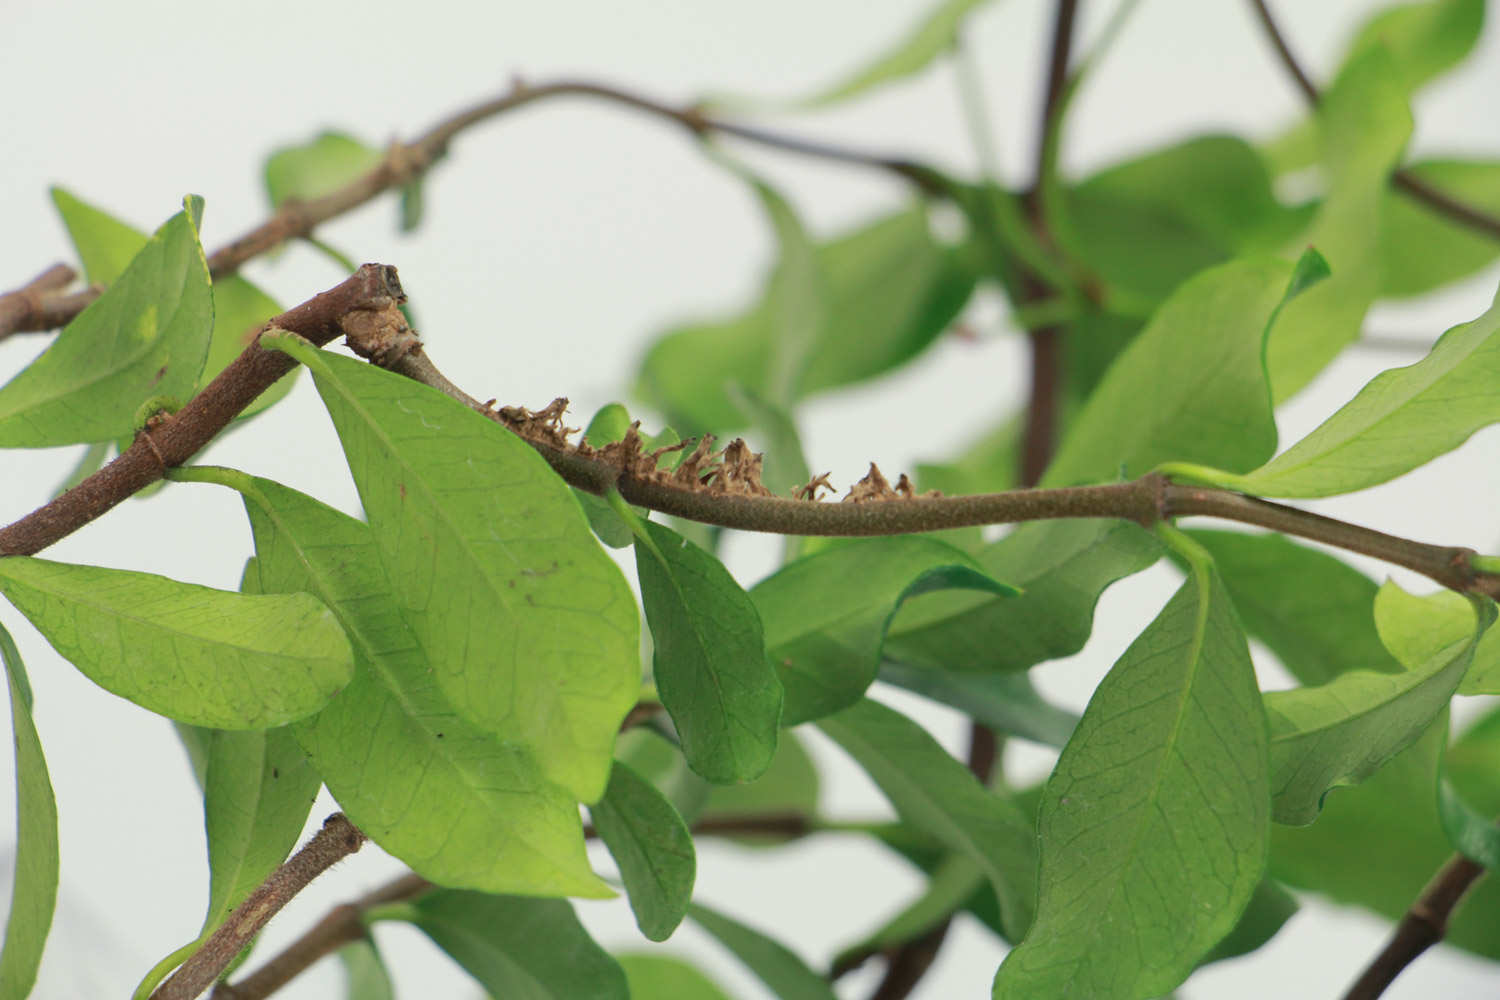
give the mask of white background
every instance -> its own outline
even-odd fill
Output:
[[[0,0],[0,287],[12,288],[71,252],[46,193],[53,182],[149,230],[193,191],[208,198],[204,243],[213,250],[265,216],[258,166],[269,149],[337,126],[378,145],[503,89],[511,76],[587,75],[682,103],[709,91],[794,96],[831,80],[901,34],[927,5],[919,0],[763,0],[755,5],[669,0],[650,2],[203,3]],[[427,223],[415,237],[397,237],[389,198],[321,231],[357,258],[397,264],[436,362],[478,397],[535,405],[566,393],[580,415],[623,395],[644,344],[669,322],[733,309],[757,288],[771,243],[752,197],[673,128],[620,109],[572,99],[536,105],[463,136],[429,182]],[[123,996],[154,961],[196,933],[207,891],[199,799],[169,724],[90,685],[6,606],[0,618],[19,640],[36,690],[37,718],[59,800],[64,884],[39,996]],[[1299,111],[1299,100],[1242,3],[1145,2],[1076,107],[1064,159],[1074,174],[1173,138],[1225,128],[1265,139]],[[800,413],[811,464],[844,487],[875,457],[890,473],[947,454],[1020,404],[1023,346],[994,307],[976,311],[982,343],[946,339],[903,374],[815,401]],[[789,941],[816,967],[905,902],[920,884],[908,869],[857,838],[824,837],[772,854],[701,843],[698,895]],[[232,589],[250,545],[237,500],[213,487],[173,486],[154,498],[130,502],[48,551],[48,557],[139,569]],[[1500,436],[1490,431],[1403,482],[1319,507],[1398,534],[1495,550]],[[1310,904],[1258,955],[1213,967],[1181,992],[1185,997],[1334,997],[1384,938],[1384,925],[1360,913]],[[974,164],[947,67],[835,112],[775,122],[778,128],[971,170]],[[980,65],[1008,179],[1019,182],[1029,171],[1051,3],[1011,0],[973,17],[969,39]],[[285,404],[211,448],[209,459],[272,477],[355,512],[359,504],[315,395],[305,381]],[[1500,34],[1492,24],[1469,66],[1426,91],[1417,106],[1416,153],[1500,154]],[[745,148],[744,155],[784,188],[815,233],[824,235],[905,203],[909,191],[883,175]],[[1079,710],[1096,680],[1167,597],[1176,581],[1160,567],[1108,592],[1086,651],[1036,672],[1050,696]],[[400,866],[372,846],[325,877],[270,926],[262,959],[334,904],[390,877]],[[1315,79],[1324,80],[1369,3],[1277,4],[1287,33]],[[961,918],[918,997],[985,997],[1001,952],[992,936]],[[405,997],[477,996],[477,989],[414,931],[383,927],[377,933]],[[1370,329],[1427,340],[1486,308],[1500,270],[1420,304],[1376,310]],[[1295,440],[1378,371],[1418,356],[1353,350],[1282,415],[1282,441]],[[1444,948],[1422,959],[1389,996],[1492,996],[1500,974],[1462,953]],[[43,502],[76,457],[63,451],[0,455],[0,519],[7,523]],[[246,273],[290,307],[342,278],[315,253],[297,249]],[[817,742],[830,815],[861,817],[888,813],[874,788],[832,748]],[[766,997],[763,987],[690,925],[665,947],[694,954],[738,997]],[[622,901],[578,907],[606,947],[643,947]],[[731,545],[730,565],[747,585],[772,568],[776,547],[749,538]],[[324,962],[282,995],[337,996],[338,967]],[[16,372],[45,342],[25,335],[0,345],[0,372]],[[1079,50],[1086,50],[1113,5],[1085,3]],[[949,712],[920,714],[959,753],[962,727]],[[841,996],[865,997],[879,975],[875,964],[839,985]],[[1030,777],[1045,760],[1033,752],[1011,766]],[[9,794],[0,794],[0,830],[13,829]],[[325,796],[313,810],[313,825],[335,807]]]

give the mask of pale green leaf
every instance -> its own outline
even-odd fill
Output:
[[[383,158],[380,152],[343,133],[326,131],[304,144],[285,147],[272,153],[267,160],[264,173],[267,194],[273,208],[278,208],[289,199],[307,201],[329,194],[372,169]]]
[[[1436,628],[1430,601],[1411,596],[1388,582],[1375,601],[1375,621],[1385,645],[1405,668],[1401,673],[1345,672],[1322,686],[1267,694],[1265,700],[1271,738],[1270,747],[1274,819],[1295,826],[1313,822],[1330,788],[1359,783],[1417,739],[1449,702],[1472,659],[1476,643],[1495,616],[1492,603],[1475,603],[1475,613],[1455,628]]]
[[[994,888],[1008,935],[1018,939],[1031,921],[1035,887],[1036,845],[1031,823],[1017,804],[997,793],[985,789],[965,767],[949,755],[925,730],[898,712],[867,699],[846,710],[818,721],[818,725],[855,759],[883,791],[905,823],[934,837],[950,850],[963,855],[980,867]]]
[[[58,186],[51,188],[52,199],[78,253],[88,283],[105,286],[113,284],[123,273],[131,261],[149,241],[145,234]]]
[[[536,452],[508,430],[436,391],[398,375],[282,337],[271,341],[309,367],[335,424],[404,618],[430,658],[438,685],[458,712],[481,728],[530,749],[548,777],[585,803],[604,793],[616,730],[635,699],[640,680],[638,611],[621,571],[598,546],[572,493]]]
[[[625,972],[632,1000],[729,1000],[728,995],[702,972],[686,962],[676,958],[652,952],[616,954],[615,958]]]
[[[566,901],[492,895],[468,891],[440,890],[423,895],[412,906],[411,921],[456,961],[493,997],[532,1000],[630,1000],[623,970],[590,937]]]
[[[788,726],[835,712],[857,702],[876,677],[887,629],[902,602],[928,591],[952,587],[980,590],[1004,596],[1016,594],[1015,589],[988,576],[969,555],[945,543],[916,535],[857,541],[838,545],[792,563],[752,588],[751,595],[765,625],[765,644],[787,690],[783,721]]]
[[[596,829],[618,865],[639,928],[650,941],[666,941],[684,917],[691,899],[696,872],[696,858],[691,833],[670,802],[652,784],[617,759],[604,796],[589,809]]]
[[[1397,4],[1380,11],[1363,24],[1350,44],[1344,64],[1352,63],[1371,48],[1382,48],[1390,55],[1399,81],[1407,91],[1415,91],[1460,63],[1468,56],[1480,36],[1485,14],[1485,0],[1438,0],[1431,2]]]
[[[1210,566],[1199,568],[1123,655],[1097,689],[1044,790],[1038,824],[1041,846],[1038,914],[1024,941],[1007,956],[995,980],[993,997],[1104,996],[1121,999],[1155,997],[1174,989],[1235,925],[1261,879],[1269,833],[1265,728],[1249,652],[1226,593]]]
[[[575,799],[545,779],[531,751],[482,732],[457,714],[435,682],[431,653],[419,642],[397,602],[369,526],[277,483],[229,471],[204,469],[201,474],[241,492],[256,542],[258,586],[268,591],[305,590],[325,601],[348,633],[357,659],[354,679],[329,706],[294,727],[295,736],[350,819],[384,849],[438,884],[497,892],[611,896],[588,866]]]
[[[381,956],[372,939],[368,937],[343,946],[337,953],[343,965],[346,981],[345,1000],[395,1000],[394,986]]]
[[[204,366],[214,320],[208,269],[189,211],[182,211],[165,223],[103,294],[64,329],[45,352],[0,390],[0,447],[41,447],[116,439],[133,431],[137,408],[153,395],[188,399]]]
[[[1396,297],[1421,295],[1484,269],[1500,254],[1500,244],[1494,236],[1453,220],[1394,188],[1387,192],[1381,216],[1382,295]],[[1409,164],[1403,171],[1435,189],[1478,210],[1500,216],[1500,161],[1435,160]]]
[[[222,729],[264,729],[307,716],[325,705],[352,677],[353,665],[348,640],[327,607],[307,594],[253,596],[215,590],[145,573],[52,562],[32,557],[0,558],[0,589],[58,651],[97,684],[152,711],[190,724]]]
[[[835,1000],[832,990],[823,978],[811,970],[803,960],[779,942],[702,904],[693,904],[688,911],[691,917],[724,945],[769,988],[779,1000]]]
[[[4,939],[0,952],[0,997],[16,1000],[26,997],[33,987],[54,913],[59,873],[59,848],[55,797],[33,718],[32,695],[22,660],[9,633],[0,626],[0,658],[6,670],[13,728],[16,781],[16,822],[15,869]]]
[[[682,743],[683,753],[694,770],[715,784],[748,781],[764,772],[774,756],[782,713],[783,685],[768,662],[760,615],[750,598],[718,560],[664,526],[646,522],[647,537],[636,544],[636,558],[643,603],[654,642],[653,677]]]

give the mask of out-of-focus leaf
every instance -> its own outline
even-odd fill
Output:
[[[775,753],[783,700],[782,683],[765,658],[766,645],[756,605],[717,559],[663,526],[647,522],[648,539],[637,542],[636,559],[644,607],[654,642],[654,676],[660,696],[681,738],[684,755],[694,770],[716,784],[752,780],[767,769]]]
[[[951,706],[1002,733],[1059,748],[1065,744],[1076,727],[1079,716],[1044,701],[1034,688],[1028,676],[1020,673],[963,673],[888,661],[880,667],[879,679]]]
[[[1380,248],[1381,214],[1390,176],[1411,133],[1412,121],[1393,61],[1385,49],[1375,46],[1354,59],[1323,94],[1317,111],[1322,137],[1322,159],[1329,190],[1305,240],[1328,260],[1333,276],[1288,305],[1266,342],[1265,361],[1274,397],[1278,403],[1301,389],[1359,334],[1366,311],[1380,291],[1382,265]]]
[[[782,407],[823,390],[867,379],[893,368],[926,348],[953,320],[971,293],[976,273],[959,251],[934,242],[923,208],[915,206],[815,247],[812,261],[822,283],[822,320],[813,343],[806,347],[786,398],[778,398],[773,357],[784,305],[778,277],[786,268],[774,269],[761,300],[735,319],[680,328],[657,339],[642,363],[637,390],[686,435],[744,427],[749,418],[732,403],[725,385],[734,380]]]
[[[719,785],[711,787],[698,818],[708,820],[718,820],[748,815],[793,814],[814,816],[818,813],[819,793],[819,778],[814,762],[794,731],[788,730],[781,733],[776,755],[768,769],[754,781],[733,785]]]
[[[971,860],[962,854],[953,854],[942,860],[931,874],[926,884],[913,900],[894,914],[875,930],[854,944],[843,948],[833,960],[832,969],[841,970],[860,958],[887,950],[922,936],[959,910],[985,881],[984,872]]]
[[[1016,589],[991,578],[969,555],[942,542],[918,536],[899,536],[841,544],[790,564],[752,588],[751,595],[765,625],[765,645],[786,689],[783,724],[793,725],[840,710],[858,701],[877,674],[885,634],[895,613],[904,601],[935,589],[956,588],[982,590],[1003,596],[1016,594]]]
[[[202,371],[213,325],[213,307],[208,271],[190,211],[186,210],[168,219],[107,290],[64,329],[45,352],[0,390],[0,447],[39,447],[112,440],[132,432],[139,406],[153,396],[188,399]]]
[[[968,858],[982,870],[996,892],[1007,934],[1017,940],[1031,921],[1034,889],[1036,840],[1030,821],[1013,801],[980,785],[971,772],[940,747],[926,731],[905,716],[866,698],[851,708],[817,722],[870,775],[906,823],[935,837],[947,848]]]
[[[1111,583],[1151,566],[1162,551],[1154,537],[1131,523],[1081,520],[1026,524],[977,553],[978,562],[994,578],[1015,582],[1022,594],[998,600],[971,594],[936,594],[919,597],[897,612],[884,647],[886,658],[920,667],[962,673],[1017,671],[1079,651],[1091,632],[1094,608],[1101,594]]]
[[[0,948],[0,997],[24,999],[33,987],[54,913],[59,873],[59,851],[55,797],[34,722],[32,693],[22,660],[9,633],[0,626],[0,658],[6,671],[13,728],[16,781],[16,829],[15,870],[3,944]]]
[[[1495,616],[1493,604],[1476,602],[1474,615],[1454,629],[1434,628],[1429,601],[1408,595],[1393,583],[1387,583],[1375,601],[1375,619],[1383,642],[1406,669],[1399,674],[1347,671],[1322,686],[1266,694],[1265,703],[1270,730],[1271,783],[1275,821],[1294,826],[1313,822],[1330,788],[1360,782],[1418,738],[1448,703],[1472,659],[1476,644]]]
[[[624,761],[636,772],[651,782],[667,799],[689,825],[699,817],[712,791],[719,788],[734,789],[755,786],[758,782],[732,786],[713,786],[691,770],[681,752],[680,746],[649,727],[636,727],[621,733],[616,745],[617,761]],[[789,743],[788,734],[784,733],[778,743],[778,754]]]
[[[723,944],[781,1000],[835,1000],[832,990],[823,978],[811,970],[802,959],[779,942],[702,904],[693,904],[689,912],[694,920]]]
[[[395,1000],[394,986],[373,940],[367,937],[344,946],[337,953],[343,965],[346,981],[345,997],[349,1000]]]
[[[1207,559],[1123,655],[1096,691],[1043,792],[1038,824],[1041,846],[1038,913],[1024,940],[1008,954],[995,979],[994,998],[1078,995],[1145,999],[1173,990],[1235,925],[1261,879],[1269,830],[1265,729],[1253,667],[1228,597]]]
[[[154,712],[192,724],[222,729],[264,729],[307,716],[325,705],[350,679],[354,668],[348,641],[329,609],[308,594],[244,595],[184,583],[151,574],[47,561],[32,557],[0,558],[0,589],[58,651],[97,684]]]
[[[1374,582],[1338,558],[1275,534],[1257,535],[1224,531],[1194,530],[1188,534],[1212,555],[1247,633],[1264,643],[1303,685],[1319,686],[1352,669],[1395,674],[1403,669],[1381,643],[1372,611],[1378,588]],[[1470,616],[1469,606],[1464,602],[1463,613]]]
[[[774,495],[787,496],[796,488],[808,482],[811,475],[804,456],[800,436],[789,412],[766,399],[752,389],[732,381],[727,387],[730,400],[745,415],[764,443],[764,464],[761,481]]]
[[[625,973],[632,1000],[730,1000],[727,994],[700,970],[679,958],[653,953],[616,953],[615,958]]]
[[[1246,475],[1234,475],[1192,466],[1184,470],[1190,477],[1251,494],[1281,497],[1319,497],[1351,492],[1393,479],[1460,445],[1478,429],[1500,420],[1500,395],[1493,390],[1500,371],[1500,300],[1499,296],[1485,315],[1447,331],[1424,359],[1412,365],[1383,372],[1310,434],[1268,463]]]
[[[665,941],[682,921],[690,902],[696,873],[696,861],[692,837],[681,817],[658,789],[619,760],[615,762],[605,794],[590,810],[594,825],[619,867],[639,927],[648,940]]]
[[[337,430],[404,619],[430,658],[438,684],[456,710],[482,729],[531,750],[549,778],[586,803],[603,794],[617,728],[635,699],[640,680],[638,611],[619,569],[596,543],[571,492],[536,452],[507,430],[435,390],[362,362],[316,350],[298,339],[262,338],[308,366]]]
[[[1421,295],[1472,274],[1489,265],[1500,252],[1500,244],[1492,237],[1452,220],[1394,189],[1387,193],[1381,216],[1382,296],[1402,297]],[[1480,210],[1500,215],[1500,161],[1434,160],[1405,166],[1405,171],[1443,193]]]
[[[440,884],[488,891],[595,896],[613,895],[589,868],[575,799],[545,779],[530,750],[479,730],[456,713],[435,682],[430,651],[420,644],[397,602],[369,526],[286,487],[229,470],[198,469],[198,474],[242,493],[258,552],[252,569],[261,591],[305,591],[325,601],[349,636],[356,658],[355,678],[324,710],[294,727],[294,734],[346,814],[375,842],[428,879]]]
[[[495,895],[477,892],[441,889],[425,894],[412,904],[410,920],[479,982],[491,996],[499,998],[524,997],[528,1000],[630,1000],[624,973],[614,959],[593,941],[566,901]]]
[[[328,131],[303,144],[281,148],[270,155],[265,165],[264,178],[267,194],[272,207],[278,208],[289,199],[308,201],[330,193],[372,169],[382,158],[381,152],[367,146],[350,136],[339,132]]]
[[[88,283],[107,286],[113,284],[148,241],[146,235],[60,187],[54,186],[51,191],[53,201],[79,254]]]

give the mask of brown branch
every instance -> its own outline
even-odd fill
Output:
[[[326,820],[321,830],[256,889],[179,969],[153,992],[151,1000],[191,1000],[206,990],[276,912],[329,867],[360,849],[367,838],[340,813],[335,813]]]
[[[1500,218],[1453,197],[1432,186],[1405,168],[1399,168],[1391,174],[1391,183],[1397,190],[1440,215],[1496,240],[1500,240]],[[1264,0],[1250,0],[1258,19],[1284,67],[1291,76],[1311,107],[1317,108],[1322,95],[1293,53]]]
[[[5,336],[5,332],[26,327],[30,324],[49,323],[47,327],[63,324],[54,322],[61,315],[48,312],[56,309],[56,294],[73,282],[78,274],[69,266],[60,263],[53,265],[20,288],[0,295],[0,340]]]
[[[288,200],[265,222],[215,251],[207,260],[214,279],[234,273],[248,261],[290,240],[310,236],[317,227],[421,176],[445,154],[450,143],[465,129],[536,101],[560,96],[586,96],[629,107],[678,124],[697,136],[716,133],[800,154],[892,172],[927,192],[937,192],[932,171],[908,160],[797,137],[715,118],[692,106],[677,107],[612,86],[586,80],[560,80],[532,86],[517,80],[510,92],[446,118],[409,143],[393,142],[382,159],[369,171],[326,196],[304,201]],[[49,286],[41,296],[30,293],[33,284],[0,296],[0,340],[14,333],[50,330],[65,325],[102,293],[100,286],[62,295],[59,286]]]
[[[1470,889],[1486,873],[1482,865],[1456,853],[1434,876],[1400,921],[1387,944],[1344,995],[1344,1000],[1373,1000],[1381,995],[1400,973],[1428,948],[1444,939],[1451,915]]]
[[[162,417],[137,436],[135,442],[115,460],[67,492],[0,531],[0,556],[33,554],[63,538],[163,476],[166,468],[184,463],[200,450],[254,399],[295,366],[284,353],[261,349],[258,338],[176,414]],[[268,325],[298,333],[314,343],[324,344],[343,332],[343,324],[360,314],[400,315],[395,305],[404,298],[394,267],[368,263],[346,281],[272,320]]]

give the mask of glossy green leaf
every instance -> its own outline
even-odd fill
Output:
[[[728,995],[699,969],[680,959],[652,952],[615,954],[615,958],[625,973],[632,1000],[729,1000]]]
[[[368,937],[343,946],[337,952],[343,966],[346,981],[345,994],[346,1000],[395,1000],[395,989],[383,960],[372,939]]]
[[[97,684],[152,711],[190,724],[222,729],[264,729],[307,716],[325,705],[352,677],[353,665],[348,640],[329,610],[308,594],[253,596],[214,590],[144,573],[52,562],[32,557],[0,558],[0,590],[59,652]]]
[[[1500,244],[1491,236],[1448,218],[1395,189],[1387,193],[1381,216],[1382,295],[1395,297],[1418,296],[1480,271],[1500,256]],[[1403,170],[1429,186],[1481,211],[1500,215],[1500,161],[1435,160],[1409,164]]]
[[[1329,788],[1358,783],[1418,738],[1448,703],[1473,658],[1475,646],[1495,615],[1493,604],[1475,602],[1475,614],[1455,628],[1436,628],[1429,601],[1411,596],[1392,583],[1385,584],[1375,602],[1375,619],[1383,642],[1406,669],[1398,674],[1350,671],[1321,686],[1267,694],[1264,698],[1271,737],[1270,748],[1274,817],[1280,824],[1303,825],[1315,820]]]
[[[766,627],[766,646],[787,691],[783,720],[787,726],[827,715],[856,703],[876,677],[887,628],[898,608],[908,599],[933,590],[956,587],[1014,596],[1015,589],[986,575],[973,558],[946,543],[918,536],[900,536],[841,544],[792,563],[754,587],[750,593]]]
[[[1035,889],[1036,845],[1031,823],[1019,807],[1009,799],[985,789],[963,765],[951,757],[925,730],[898,712],[866,698],[853,707],[818,721],[818,725],[855,759],[883,791],[905,823],[936,838],[951,851],[958,852],[979,866],[994,888],[1007,933],[1017,940],[1031,921]]]
[[[6,670],[13,729],[16,784],[15,872],[3,943],[0,947],[0,998],[26,998],[33,987],[54,913],[59,873],[59,848],[55,797],[33,718],[33,699],[24,665],[9,633],[0,626],[0,658]]]
[[[718,560],[664,526],[646,522],[650,542],[637,542],[636,559],[644,608],[654,642],[653,675],[663,704],[671,715],[689,764],[701,775],[717,784],[750,780],[766,771],[775,753],[783,702],[782,683],[768,662],[760,615],[750,598]]]
[[[1293,293],[1294,269],[1279,260],[1249,257],[1212,268],[1184,283],[1159,307],[1144,330],[1122,352],[1073,423],[1041,485],[1058,486],[1136,476],[1169,459],[1213,461],[1218,467],[1250,469],[1264,462],[1275,449],[1276,432],[1261,359],[1266,334],[1284,301]]]
[[[595,828],[619,867],[638,926],[647,938],[656,942],[668,939],[684,917],[691,899],[696,872],[696,857],[689,829],[668,800],[652,784],[620,761],[615,761],[604,797],[589,809]]]
[[[823,978],[811,970],[803,960],[779,942],[702,904],[694,904],[688,912],[694,920],[723,944],[770,989],[779,1000],[835,1000],[832,990]]]
[[[1333,276],[1288,305],[1266,343],[1266,365],[1275,399],[1281,402],[1302,388],[1359,334],[1366,311],[1381,289],[1382,269],[1380,246],[1381,214],[1390,174],[1397,164],[1412,130],[1412,119],[1390,55],[1383,47],[1373,47],[1355,58],[1324,92],[1318,106],[1323,164],[1329,191],[1305,239],[1328,260]]]
[[[273,208],[278,208],[289,199],[307,201],[329,194],[372,169],[382,160],[382,153],[343,133],[327,131],[306,143],[277,150],[266,161],[264,176],[267,194]]]
[[[217,928],[287,857],[300,836],[322,781],[287,727],[260,731],[206,730],[207,750],[204,784],[204,814],[210,868],[210,899],[203,930]]]
[[[410,379],[282,337],[270,341],[309,367],[338,432],[404,618],[430,658],[438,685],[458,712],[483,729],[531,750],[547,776],[583,802],[596,801],[606,784],[615,734],[639,687],[639,618],[632,595],[619,569],[599,547],[570,491],[539,455],[514,434],[466,407]]]
[[[1065,224],[1058,235],[1070,255],[1088,265],[1110,286],[1112,296],[1124,291],[1147,302],[1159,301],[1197,272],[1243,254],[1275,252],[1308,221],[1308,210],[1283,206],[1275,197],[1267,167],[1255,149],[1238,137],[1215,135],[1194,138],[1105,169],[1064,192]]]
[[[1379,587],[1370,579],[1333,555],[1300,544],[1280,535],[1200,530],[1187,533],[1212,555],[1246,632],[1266,645],[1303,685],[1321,685],[1352,669],[1395,674],[1403,669],[1380,642],[1372,609]]]
[[[435,883],[494,892],[612,896],[589,868],[575,799],[545,778],[531,751],[479,730],[456,713],[435,682],[432,652],[422,645],[407,621],[384,570],[369,526],[282,485],[223,469],[198,471],[241,492],[256,542],[258,587],[269,592],[305,590],[325,601],[347,633],[355,650],[356,673],[344,691],[321,712],[293,727],[296,738],[349,818],[380,846]]]
[[[977,561],[992,577],[1012,582],[1023,590],[1019,596],[997,599],[957,593],[927,595],[911,602],[896,614],[884,647],[886,659],[919,667],[963,673],[1024,670],[1038,663],[1076,653],[1091,634],[1094,608],[1102,592],[1113,582],[1149,567],[1159,558],[1160,545],[1149,533],[1130,523],[1080,520],[1026,524],[977,553]]]
[[[943,859],[930,875],[925,886],[911,901],[872,932],[854,944],[842,949],[832,962],[833,970],[841,970],[868,956],[881,953],[916,939],[929,932],[962,908],[977,889],[983,886],[985,879],[984,872],[965,855],[953,854]]]
[[[1201,961],[1201,965],[1237,957],[1256,951],[1270,941],[1300,908],[1295,897],[1278,883],[1270,879],[1262,879],[1236,925]]]
[[[1025,673],[978,673],[958,672],[888,661],[880,667],[879,679],[958,709],[965,714],[999,732],[1059,748],[1065,744],[1076,727],[1078,716],[1043,700]]]
[[[186,399],[191,395],[204,364],[214,320],[208,269],[189,212],[184,210],[163,225],[100,298],[73,320],[41,356],[0,389],[0,447],[40,447],[111,440],[133,432],[137,407],[152,396]]]
[[[494,997],[524,997],[528,1000],[626,1000],[630,997],[624,974],[617,963],[593,941],[567,902],[452,890],[440,890],[423,895],[413,905],[412,922],[455,960]]]
[[[1038,824],[1041,845],[1038,913],[1024,941],[1005,958],[994,983],[995,998],[1074,995],[1149,998],[1175,989],[1208,951],[1234,927],[1261,879],[1269,831],[1265,729],[1253,667],[1231,604],[1211,565],[1195,572],[1101,682],[1044,790]]]
[[[1500,420],[1500,395],[1493,391],[1500,368],[1500,297],[1483,316],[1447,331],[1423,360],[1406,367],[1387,370],[1363,387],[1358,394],[1311,433],[1264,466],[1246,475],[1227,475],[1211,470],[1189,469],[1190,476],[1246,493],[1282,497],[1321,497],[1356,491],[1397,477],[1457,447],[1478,429]]]
[[[681,433],[724,432],[744,426],[749,420],[731,401],[726,386],[732,380],[782,406],[821,391],[874,377],[908,360],[927,347],[953,320],[971,293],[976,274],[961,252],[934,242],[924,209],[916,205],[815,247],[813,264],[822,283],[822,317],[814,344],[807,345],[787,399],[773,391],[773,355],[785,297],[774,270],[759,302],[734,319],[679,328],[660,337],[648,352],[640,370],[638,393],[668,416]]]

